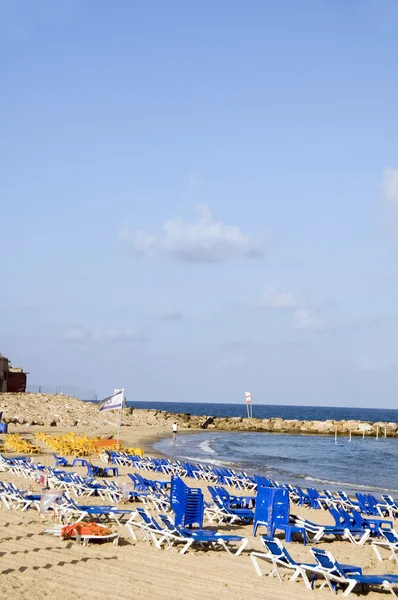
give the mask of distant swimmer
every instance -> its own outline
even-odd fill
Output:
[[[176,439],[177,434],[178,430],[178,427],[176,423],[173,423],[172,430],[173,441],[177,440]]]

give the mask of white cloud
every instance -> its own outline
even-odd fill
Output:
[[[269,287],[264,293],[260,299],[256,304],[261,308],[284,309],[298,309],[301,303],[299,298],[293,294],[293,293],[281,290],[276,287]]]
[[[292,314],[293,320],[293,327],[297,330],[317,330],[322,329],[324,325],[321,320],[319,308],[313,303],[289,291],[281,290],[274,286],[268,288],[259,300],[253,303],[254,307],[262,309],[268,309],[285,310]]]
[[[80,327],[73,327],[64,334],[64,340],[71,343],[82,344],[87,343],[91,344],[96,343],[124,343],[141,342],[145,341],[145,337],[134,329],[130,327],[126,327],[122,329],[113,329],[103,330],[95,329],[91,330]]]
[[[73,327],[67,331],[64,335],[64,340],[73,343],[86,343],[94,341],[94,336],[95,338],[94,332],[85,329],[81,327]]]
[[[375,372],[392,369],[396,367],[397,363],[397,352],[392,352],[382,356],[377,356],[370,354],[363,353],[358,357],[357,364],[357,368],[362,371]]]
[[[127,224],[120,233],[120,238],[127,243],[134,256],[166,255],[178,260],[189,262],[217,262],[239,258],[249,258],[258,257],[263,254],[263,248],[251,236],[244,234],[238,226],[228,225],[213,218],[209,208],[205,205],[198,205],[197,210],[197,218],[195,222],[189,223],[181,219],[174,219],[166,221],[163,226],[161,232],[157,233],[141,230],[134,230]]]
[[[242,368],[246,364],[243,358],[239,357],[224,357],[221,362],[222,362],[222,366],[226,368]]]
[[[391,222],[391,233],[398,241],[398,168],[385,168],[383,175],[382,185],[381,187],[384,201],[388,208]]]
[[[398,214],[398,168],[386,168],[384,171],[382,183],[382,190],[384,198],[390,207],[394,212],[396,217]]]
[[[294,328],[298,330],[318,330],[323,328],[323,324],[320,318],[318,310],[314,307],[307,306],[299,308],[294,311],[293,316]]]
[[[172,309],[163,309],[158,312],[158,316],[163,320],[168,321],[178,321],[182,319],[183,318],[183,314],[180,310]]]

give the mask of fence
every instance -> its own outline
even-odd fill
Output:
[[[77,398],[88,401],[97,401],[98,399],[96,390],[91,389],[87,389],[81,388],[77,386],[71,385],[61,385],[33,384],[28,384],[26,390],[28,392],[34,393],[51,394],[55,394],[69,396]]]

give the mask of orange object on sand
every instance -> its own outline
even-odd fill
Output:
[[[81,536],[106,536],[111,534],[113,532],[111,530],[98,524],[94,522],[89,523],[78,523],[66,526],[62,528],[61,533],[61,538],[65,540],[73,537],[77,534]]]
[[[104,439],[100,440],[96,440],[91,442],[91,446],[95,448],[112,447],[116,447],[121,446],[121,442],[113,439]]]

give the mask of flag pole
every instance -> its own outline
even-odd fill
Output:
[[[125,405],[126,399],[123,393],[123,398],[121,408],[120,406],[119,417],[117,427],[117,438],[116,436],[117,444],[117,448],[119,447],[120,441],[120,430],[122,422],[122,415],[123,409]]]

